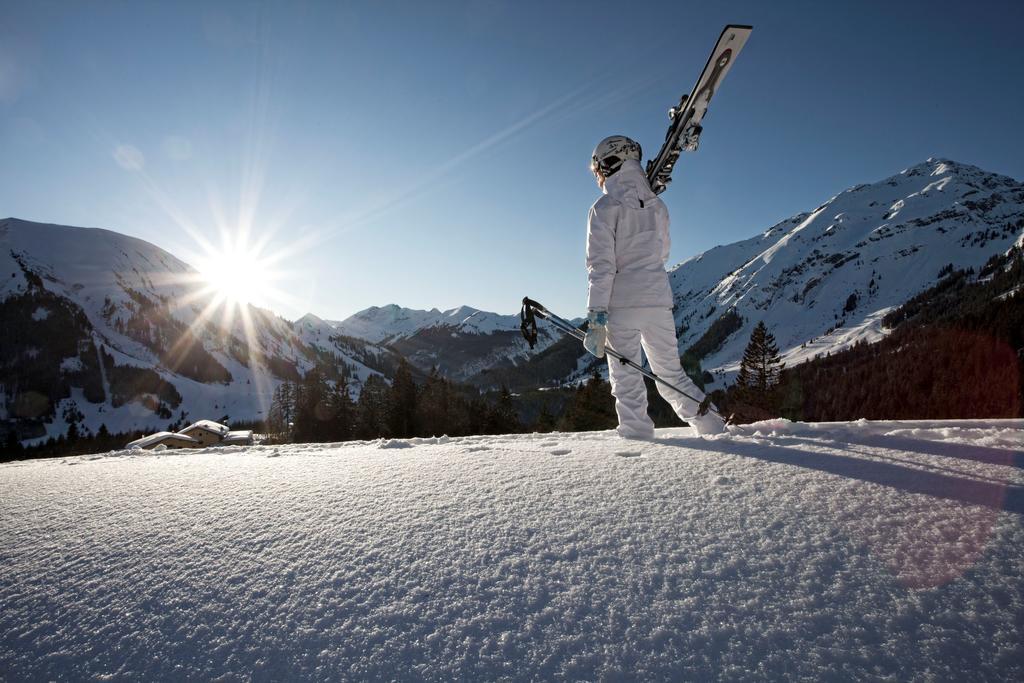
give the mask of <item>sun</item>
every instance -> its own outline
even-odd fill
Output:
[[[242,244],[235,240],[225,240],[219,248],[207,248],[197,267],[205,282],[208,292],[215,297],[227,308],[242,308],[249,304],[265,306],[274,295],[279,274],[275,269],[273,260],[261,252],[258,247]]]
[[[260,302],[268,286],[270,275],[266,266],[257,255],[237,252],[220,259],[204,259],[204,263],[200,266],[200,271],[214,294],[221,296],[226,304],[236,306]]]

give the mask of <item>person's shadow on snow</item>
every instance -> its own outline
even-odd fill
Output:
[[[830,444],[841,447],[852,444],[878,448],[893,449],[991,464],[1024,468],[1024,451],[1016,451],[983,446],[922,439],[896,435],[859,434],[854,430],[842,433],[842,440],[831,441]]]
[[[730,439],[700,440],[681,438],[657,440],[661,444],[711,451],[815,470],[890,487],[910,493],[917,493],[1016,513],[1024,515],[1024,487],[1013,483],[966,473],[955,475],[896,464],[893,457],[871,454],[873,458],[818,452],[793,447],[747,442]],[[858,441],[864,445],[882,448],[892,448],[929,455],[939,455],[1020,467],[1022,454],[1018,452],[964,445],[932,442],[901,437],[870,436]],[[796,444],[807,443],[798,437],[771,437]],[[838,442],[828,442],[829,446],[856,452]]]

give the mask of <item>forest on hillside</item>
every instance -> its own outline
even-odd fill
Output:
[[[775,416],[804,421],[840,421],[862,419],[947,419],[1024,417],[1024,256],[1017,246],[1007,253],[994,255],[977,273],[947,266],[939,273],[939,282],[886,315],[882,323],[892,331],[884,339],[870,344],[861,342],[848,349],[787,368],[781,368],[767,391],[754,391],[738,383],[713,395],[725,412],[735,413],[742,422]]]

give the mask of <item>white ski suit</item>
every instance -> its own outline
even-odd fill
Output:
[[[608,310],[607,341],[611,349],[640,364],[642,348],[654,373],[699,400],[705,396],[685,374],[680,364],[674,319],[671,312],[673,297],[665,269],[670,249],[669,218],[666,206],[651,190],[638,161],[626,160],[618,171],[605,180],[604,192],[589,212],[586,257],[588,276],[588,310]],[[642,374],[609,356],[609,375],[619,421],[618,432],[622,437],[645,439],[653,438],[654,425],[647,412],[647,394]],[[721,431],[721,421],[712,414],[695,417],[699,404],[658,383],[658,389],[680,418],[689,423],[698,434]]]

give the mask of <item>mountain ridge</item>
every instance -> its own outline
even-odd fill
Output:
[[[434,368],[450,378],[485,388],[573,383],[604,366],[542,322],[539,348],[531,352],[518,332],[519,318],[464,306],[443,310],[406,309],[394,304],[370,307],[337,322],[308,313],[292,323],[263,308],[245,307],[253,329],[246,330],[240,315],[220,323],[203,315],[216,299],[193,268],[152,243],[101,228],[76,228],[9,218],[0,220],[0,262],[11,274],[0,287],[0,312],[6,332],[0,338],[6,357],[0,369],[0,422],[33,415],[47,436],[61,433],[78,413],[91,429],[165,426],[173,415],[261,419],[275,387],[319,364],[330,369],[332,378],[347,378],[355,394],[369,374],[388,374],[403,356],[424,373]],[[750,329],[759,319],[767,322],[788,365],[885,336],[884,314],[932,285],[946,266],[977,269],[994,253],[1024,242],[1024,185],[1012,178],[937,156],[875,182],[851,186],[809,211],[800,212],[745,239],[696,254],[669,269],[680,350],[696,354],[719,388],[734,374]]]

